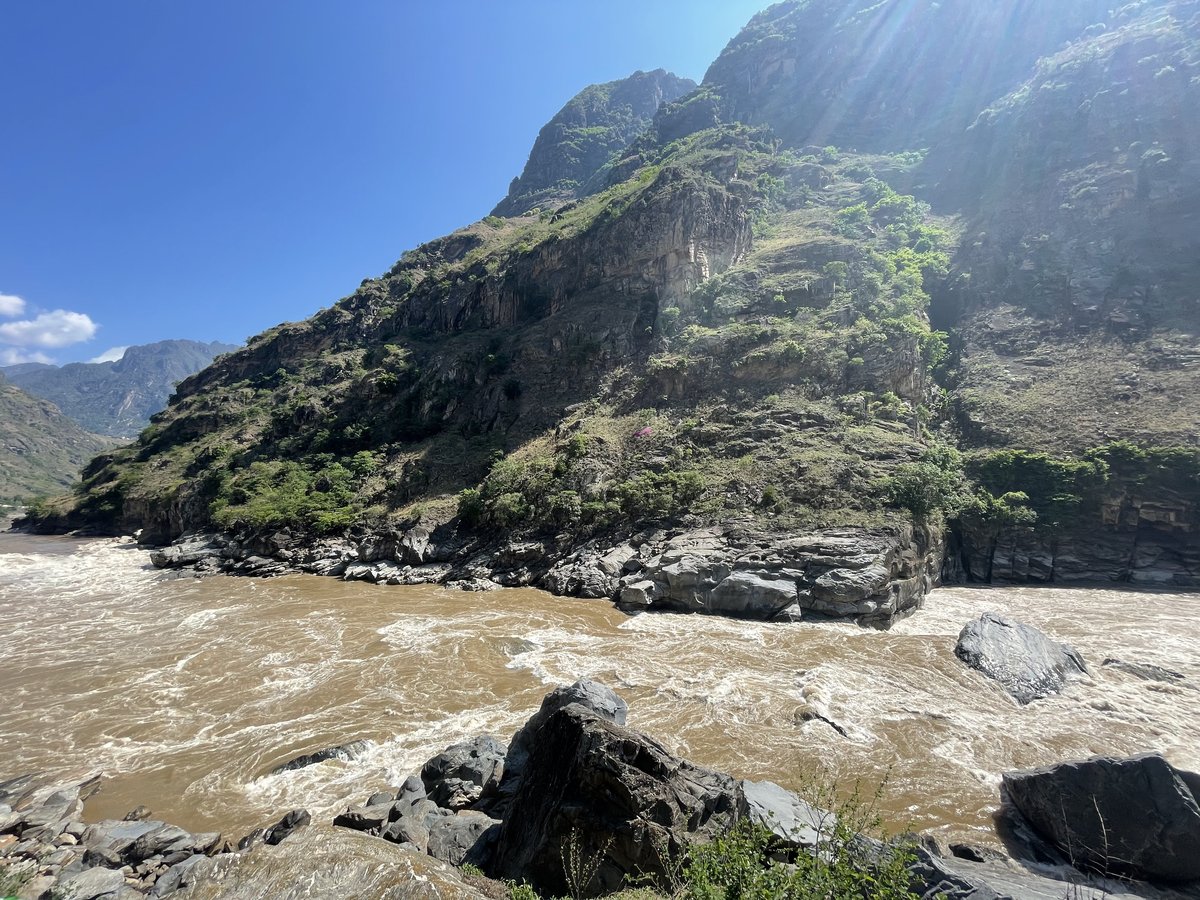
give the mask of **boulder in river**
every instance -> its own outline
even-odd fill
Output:
[[[1003,784],[1007,799],[1040,836],[1052,842],[1076,867],[1152,880],[1175,881],[1200,881],[1200,775],[1178,770],[1158,754],[1146,754],[1123,759],[1100,757],[1038,769],[1004,773]]]
[[[967,665],[999,683],[1022,705],[1060,692],[1070,677],[1088,674],[1081,656],[1069,645],[1054,641],[1038,630],[990,611],[964,627],[959,636],[954,653]]]

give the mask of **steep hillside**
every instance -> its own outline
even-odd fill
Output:
[[[648,606],[760,616],[830,614],[883,623],[917,605],[942,567],[943,535],[949,535],[947,574],[975,579],[1062,580],[1101,578],[1174,585],[1200,584],[1200,456],[1195,427],[1197,168],[1192,161],[1200,29],[1196,0],[1141,0],[1109,16],[1091,1],[792,2],[766,10],[724,52],[698,90],[660,109],[643,134],[594,171],[585,190],[540,195],[538,210],[484,221],[408,253],[387,273],[307,322],[275,328],[180,385],[176,399],[134,445],[90,465],[82,492],[39,518],[37,527],[141,528],[156,542],[199,528],[236,536],[218,554],[228,568],[265,555],[310,569],[379,579],[528,584]],[[530,187],[564,182],[549,163]]]
[[[590,86],[571,99],[542,129],[536,140],[524,170],[511,184],[508,195],[492,212],[499,216],[521,215],[538,206],[560,204],[589,192],[589,184],[615,153],[623,150],[644,131],[662,105],[677,99],[696,87],[695,83],[659,69],[652,72],[638,72],[622,80]]]
[[[32,497],[61,493],[77,482],[81,468],[92,456],[112,446],[112,441],[86,432],[65,416],[52,403],[32,397],[10,384],[0,374],[0,504],[19,503]]]
[[[42,365],[19,365],[0,369],[12,383],[29,393],[51,401],[64,413],[87,430],[120,438],[132,438],[148,423],[150,415],[164,408],[177,382],[210,364],[216,356],[238,349],[233,345],[182,340],[170,340],[128,348],[120,360],[101,363],[73,363],[61,367]]]

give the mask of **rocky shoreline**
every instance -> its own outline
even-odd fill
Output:
[[[447,528],[431,529],[418,526],[406,531],[371,533],[335,540],[315,540],[289,531],[239,534],[193,533],[150,553],[155,567],[258,577],[305,573],[390,585],[439,584],[469,590],[491,590],[503,587],[539,587],[556,595],[610,600],[627,612],[656,611],[689,612],[768,621],[840,619],[883,628],[919,609],[939,580],[944,548],[941,533],[921,528],[890,530],[836,529],[797,535],[767,535],[732,526],[683,531],[649,530],[627,538],[591,541],[577,548],[555,541],[512,541],[497,545],[482,544]]]
[[[584,680],[548,693],[536,714],[506,743],[485,734],[446,748],[400,786],[345,809],[329,824],[313,823],[305,810],[292,810],[270,828],[249,833],[235,844],[220,834],[191,834],[135,809],[123,821],[82,822],[83,802],[101,786],[99,778],[65,786],[27,775],[0,782],[0,893],[22,899],[133,900],[145,897],[245,898],[273,883],[269,896],[370,896],[363,886],[384,874],[418,890],[396,896],[506,897],[509,884],[528,884],[545,895],[604,896],[630,884],[671,885],[690,849],[726,835],[740,824],[768,829],[774,860],[798,862],[851,851],[855,864],[870,869],[903,854],[911,895],[925,900],[1060,899],[1065,896],[1179,900],[1200,895],[1200,775],[1177,771],[1158,755],[1071,762],[1039,770],[1004,773],[1000,822],[1013,856],[964,845],[941,847],[931,836],[885,839],[860,832],[848,843],[837,834],[837,815],[773,783],[748,781],[676,758],[664,745],[626,725],[627,704],[606,686]],[[336,866],[316,868],[315,856],[341,846]],[[578,859],[589,860],[581,889]],[[298,763],[318,764],[324,757],[316,752]]]

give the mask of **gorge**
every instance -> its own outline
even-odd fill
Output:
[[[1015,848],[998,821],[1003,773],[1099,755],[1158,753],[1180,770],[1196,772],[1200,562],[1200,156],[1200,0],[804,0],[786,0],[756,15],[696,84],[659,69],[585,89],[542,129],[525,170],[488,217],[414,249],[326,310],[264,332],[185,380],[134,443],[96,455],[71,494],[34,503],[0,543],[0,653],[17,664],[0,675],[0,729],[18,738],[0,757],[0,773],[108,774],[87,815],[117,819],[140,804],[195,832],[245,833],[302,806],[324,824],[372,792],[391,793],[445,746],[485,732],[507,742],[552,687],[595,678],[629,701],[630,724],[696,765],[797,790],[812,771],[886,788],[885,824],[995,860]],[[1041,629],[1055,685],[1009,677],[1032,638],[1023,625]],[[282,849],[228,867],[303,867]],[[1193,887],[1135,886],[1136,897],[1183,897]],[[383,850],[341,834],[331,840],[375,861]],[[973,621],[992,635],[965,649],[955,638]],[[275,769],[316,752],[316,764]]]

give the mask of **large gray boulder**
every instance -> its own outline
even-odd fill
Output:
[[[1081,656],[1069,645],[1054,641],[1033,627],[1016,622],[998,614],[989,612],[963,627],[954,652],[967,665],[999,683],[1022,705],[1060,692],[1071,677],[1088,674]]]
[[[672,755],[663,745],[633,730],[618,725],[582,705],[572,704],[553,713],[539,728],[525,767],[524,778],[501,828],[493,866],[496,876],[528,880],[545,894],[555,896],[573,892],[567,874],[576,868],[570,860],[594,861],[594,874],[582,888],[588,896],[619,889],[627,878],[665,876],[667,861],[681,852],[687,841],[704,840],[724,831],[738,819],[739,784],[728,775],[694,765]]]
[[[466,809],[480,799],[484,792],[498,786],[504,772],[505,758],[508,748],[491,736],[485,735],[453,745],[424,764],[420,775],[429,799],[441,806],[453,810]]]
[[[1052,842],[1076,867],[1152,880],[1177,881],[1200,881],[1200,775],[1178,770],[1156,753],[1122,759],[1099,757],[1080,762],[1069,762],[1046,768],[1008,772],[1003,775],[1003,788],[1007,799],[1039,835]]]

